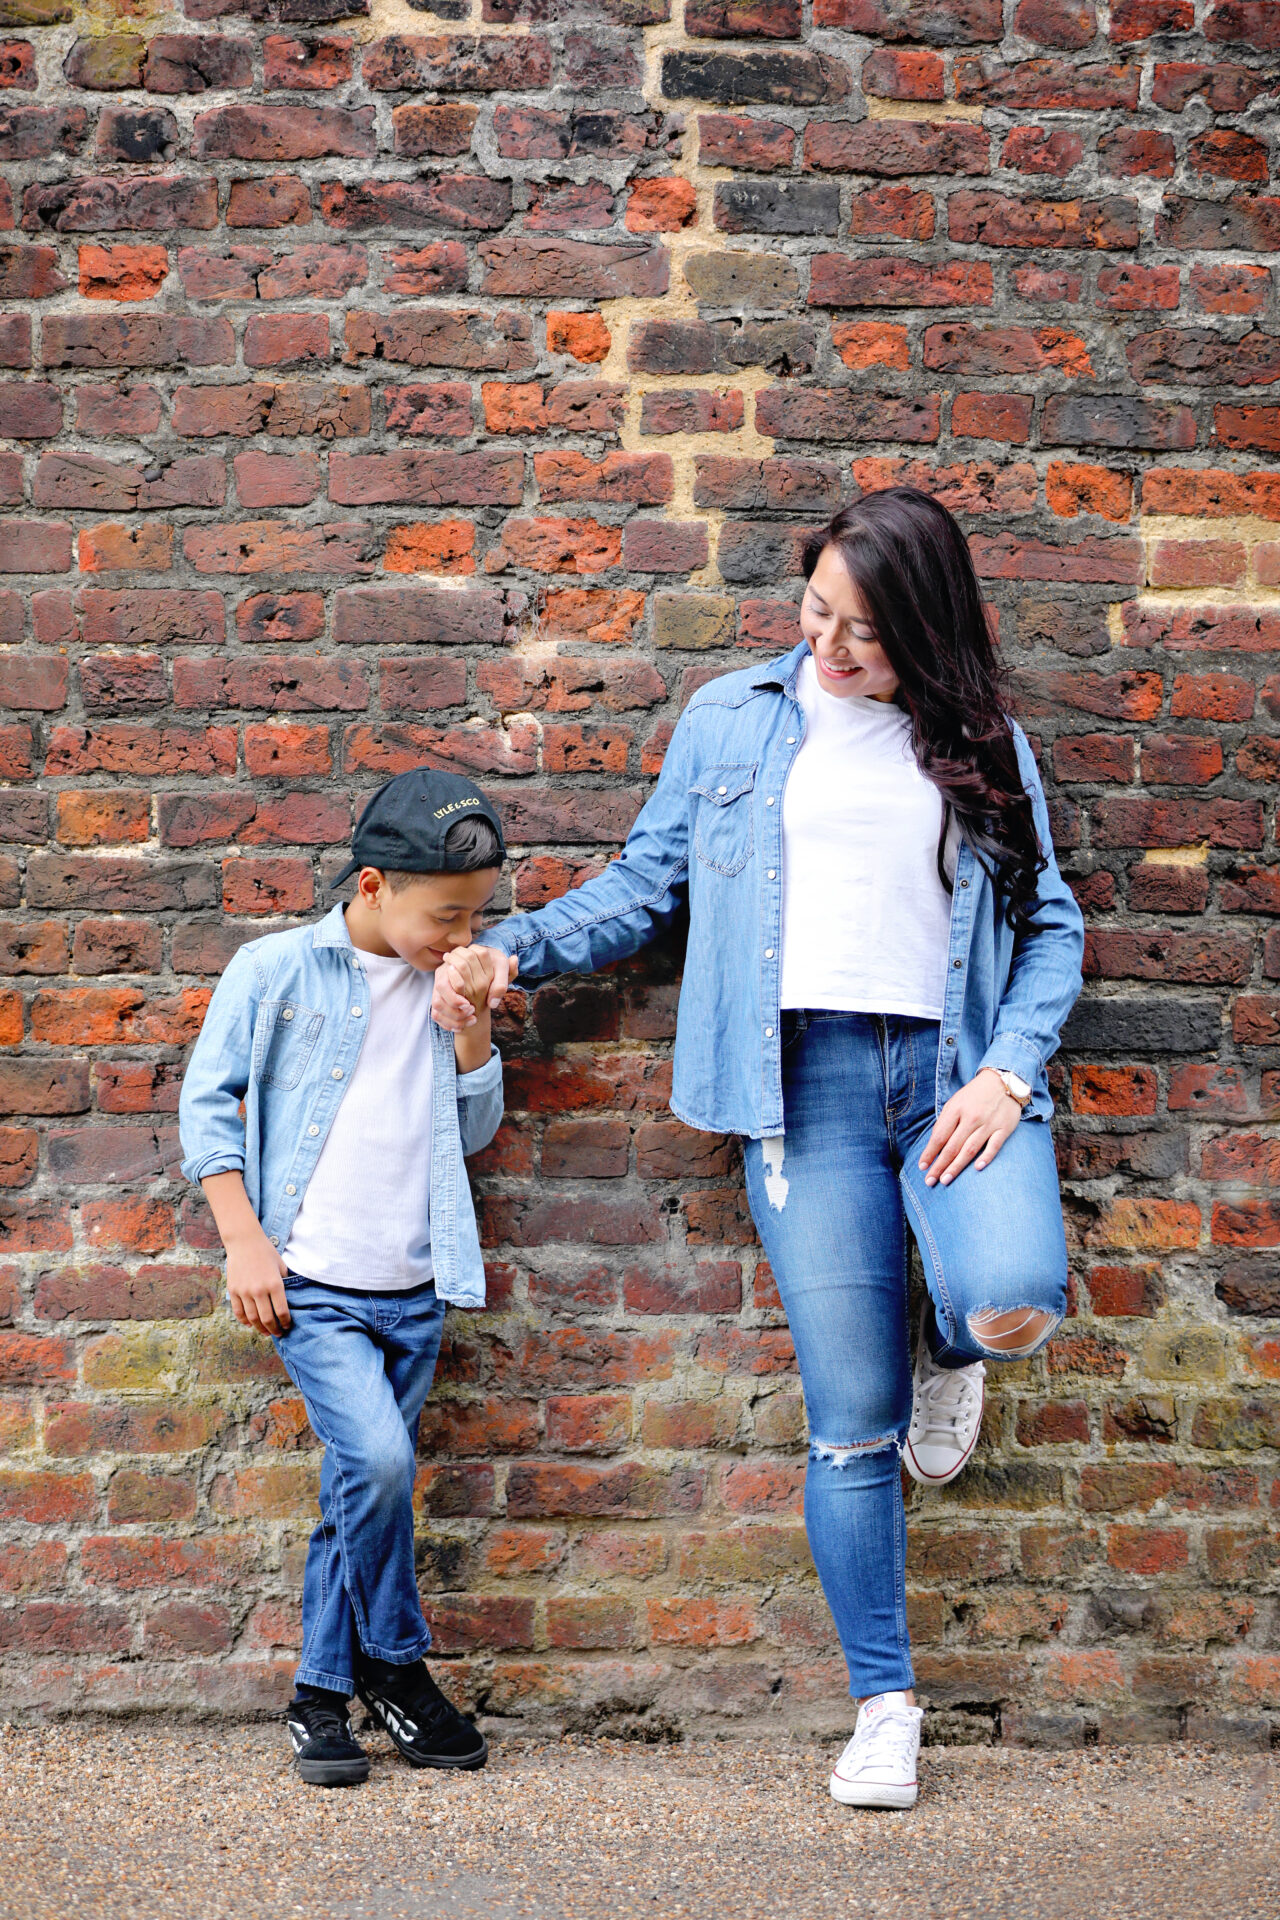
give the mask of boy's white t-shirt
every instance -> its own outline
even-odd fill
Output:
[[[862,696],[838,697],[821,688],[811,655],[798,674],[797,695],[807,721],[804,739],[790,770],[783,801],[783,920],[780,1006],[784,1008],[819,1008],[941,1019],[950,929],[950,897],[937,872],[937,851],[942,819],[942,795],[915,762],[909,717],[896,704]]]
[[[373,1291],[406,1290],[431,1280],[430,1205],[433,1087],[430,1011],[434,977],[399,959],[361,951],[359,958],[368,980],[370,1003],[362,1046],[282,1252],[289,1269],[301,1277],[327,1284]]]

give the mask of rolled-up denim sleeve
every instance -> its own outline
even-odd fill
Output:
[[[1059,1046],[1060,1032],[1081,990],[1084,926],[1082,913],[1056,862],[1046,801],[1031,749],[1020,729],[1014,730],[1024,787],[1031,800],[1036,831],[1047,865],[1038,878],[1035,907],[1030,915],[1031,929],[1017,932],[1008,982],[998,1010],[993,1038],[980,1064],[1012,1071],[1031,1084]]]
[[[502,1062],[496,1047],[492,1047],[488,1060],[472,1072],[456,1075],[456,1089],[459,1127],[463,1154],[468,1155],[479,1151],[490,1143],[501,1124],[504,1108]]]
[[[263,984],[253,955],[243,947],[230,961],[215,990],[185,1072],[179,1103],[179,1127],[183,1156],[181,1171],[192,1184],[218,1172],[245,1169],[245,1132],[240,1109],[250,1080],[253,1034]]]
[[[621,856],[597,876],[533,913],[511,917],[479,936],[482,942],[518,957],[520,979],[535,980],[568,971],[590,972],[635,953],[676,917],[687,895],[689,748],[687,713],[676,725],[655,790],[633,824]]]

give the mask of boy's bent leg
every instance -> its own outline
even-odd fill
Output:
[[[1045,1345],[1065,1313],[1068,1267],[1058,1174],[1050,1128],[1046,1122],[1023,1119],[987,1168],[966,1167],[952,1184],[927,1187],[916,1165],[929,1125],[907,1149],[900,1178],[907,1213],[921,1252],[938,1331],[933,1356],[942,1366],[963,1367],[979,1361],[1025,1359]]]
[[[414,1570],[412,1503],[415,1450],[387,1370],[377,1332],[379,1297],[342,1294],[334,1290],[296,1281],[289,1288],[292,1328],[275,1342],[288,1372],[302,1394],[313,1429],[326,1447],[322,1478],[322,1519],[308,1557],[307,1627],[300,1681],[349,1693],[355,1687],[353,1635],[373,1657],[400,1662],[418,1660],[431,1640],[418,1597]],[[420,1406],[433,1376],[439,1332],[407,1371],[405,1385]]]

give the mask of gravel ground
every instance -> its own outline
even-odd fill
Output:
[[[0,1735],[0,1913],[15,1920],[99,1920],[465,1920],[809,1920],[922,1920],[1129,1920],[1274,1919],[1280,1911],[1280,1756],[1225,1754],[1191,1746],[1044,1754],[1010,1749],[930,1748],[922,1757],[922,1799],[913,1814],[875,1814],[837,1808],[825,1791],[833,1751],[800,1744],[712,1741],[654,1748],[609,1741],[502,1742],[483,1773],[453,1777],[410,1771],[379,1733],[367,1736],[375,1764],[367,1786],[344,1791],[307,1789],[295,1782],[282,1728],[61,1725]]]

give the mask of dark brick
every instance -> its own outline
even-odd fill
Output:
[[[816,234],[837,232],[840,222],[840,195],[838,186],[815,182],[755,180],[748,179],[717,183],[714,199],[714,221],[717,228],[732,233],[757,232],[783,234]]]
[[[690,99],[731,106],[757,104],[803,107],[832,104],[847,97],[852,86],[847,66],[831,54],[777,51],[738,54],[668,51],[662,57],[662,93],[668,100]]]

